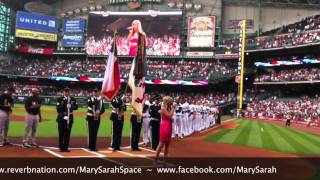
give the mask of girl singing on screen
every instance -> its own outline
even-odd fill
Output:
[[[135,66],[134,71],[133,73],[136,79],[142,79],[142,77],[144,77],[146,53],[146,37],[145,33],[142,28],[142,26],[140,20],[134,20],[129,28],[129,34],[127,38],[127,41],[130,47],[129,52],[129,56],[134,56],[135,58]]]

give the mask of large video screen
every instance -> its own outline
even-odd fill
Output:
[[[129,32],[128,27],[130,27],[133,20],[140,20],[142,25],[143,30],[146,34],[147,38],[147,55],[154,56],[175,56],[180,55],[180,36],[182,29],[182,12],[162,12],[150,11],[148,12],[93,12],[89,14],[88,21],[88,28],[86,44],[86,53],[89,55],[107,55],[110,51],[113,40],[113,34],[116,29],[118,33],[117,46],[118,55],[128,56],[130,47],[127,38]]]

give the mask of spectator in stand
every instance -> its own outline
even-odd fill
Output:
[[[272,72],[267,74],[261,75],[255,78],[255,82],[272,82],[291,81],[307,81],[320,80],[320,69],[318,68],[301,68],[303,69],[298,69],[284,70],[278,71],[280,72],[274,71]]]
[[[182,60],[176,61],[160,60],[149,60],[147,63],[146,78],[152,80],[160,79],[165,80],[208,80],[206,81],[214,80],[219,77],[232,76],[236,75],[236,63],[222,63],[218,61],[205,61],[201,62],[197,61],[186,61]],[[25,59],[22,63],[21,60],[13,60],[11,64],[5,69],[10,69],[10,74],[29,76],[39,76],[43,77],[60,76],[77,78],[86,76],[96,78],[102,78],[105,70],[105,60],[101,59],[95,59],[86,61],[78,60],[66,60],[62,59],[58,60],[37,60]],[[127,79],[131,66],[131,61],[125,60],[120,61],[120,72],[121,78]]]
[[[260,118],[265,119],[269,118],[274,119],[281,119],[286,120],[288,115],[293,115],[293,121],[307,121],[305,122],[312,121],[320,122],[320,110],[319,112],[320,104],[320,98],[317,96],[313,98],[305,96],[298,99],[286,100],[279,100],[275,97],[266,100],[260,101],[256,101],[248,104],[245,114],[246,117],[253,118]]]

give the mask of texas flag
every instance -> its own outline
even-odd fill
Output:
[[[109,54],[106,67],[104,78],[101,91],[106,98],[107,99],[110,101],[115,97],[119,90],[121,86],[120,77],[119,62],[117,57],[116,44],[116,38],[114,38],[114,43],[113,48]]]

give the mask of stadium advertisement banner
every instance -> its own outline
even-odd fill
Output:
[[[164,85],[180,85],[199,86],[207,86],[209,82],[205,81],[193,81],[175,80],[147,80],[146,79],[145,84]],[[99,78],[83,77],[77,77],[79,78],[71,77],[58,76],[54,76],[50,78],[53,80],[60,81],[66,81],[85,82],[103,82],[103,78]],[[125,79],[120,79],[120,82],[123,83],[127,83]]]
[[[295,60],[285,60],[279,61],[263,62],[255,62],[255,66],[258,67],[266,67],[283,66],[299,65],[306,64],[320,64],[320,60],[316,59],[315,59],[303,58],[305,59]]]
[[[23,29],[24,29],[47,32],[56,33],[58,32],[58,21],[57,17],[44,15],[40,14],[30,13],[26,12],[18,11],[16,17],[16,28]]]
[[[81,19],[73,20],[64,19],[63,22],[63,32],[68,33],[79,33],[84,32],[85,24],[85,20]]]
[[[16,37],[31,39],[40,40],[56,42],[57,40],[57,34],[41,32],[34,31],[28,30],[16,29],[16,34],[15,32]]]
[[[62,46],[65,47],[83,47],[84,45],[84,38],[83,34],[64,34],[62,40]]]
[[[141,20],[142,28],[147,37],[147,46],[146,53],[150,56],[176,56],[180,55],[180,35],[182,31],[182,12],[178,11],[162,12],[158,11],[136,12],[105,12],[99,11],[90,13],[88,19],[88,30],[86,44],[86,53],[89,55],[105,55],[109,54],[112,44],[114,31],[118,31],[117,48],[118,55],[129,56],[130,44],[134,44],[132,38],[129,42],[127,38],[133,20]],[[132,49],[135,45],[131,45]]]
[[[50,55],[54,54],[54,49],[52,48],[38,48],[30,46],[20,46],[19,49],[20,52],[24,53],[39,54]]]
[[[189,51],[185,54],[188,56],[197,57],[207,56],[208,57],[214,56],[214,52],[198,52]]]
[[[228,29],[241,29],[241,24],[243,20],[229,20],[228,25]],[[253,19],[247,19],[246,22],[246,28],[249,29],[253,29]]]
[[[238,61],[239,55],[240,54],[216,54],[216,58],[220,60],[237,59]]]
[[[187,43],[188,47],[214,47],[215,35],[215,29],[216,17],[214,16],[198,16],[194,17],[188,17],[188,39]]]

